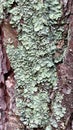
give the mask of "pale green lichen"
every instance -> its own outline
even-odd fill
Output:
[[[42,127],[46,130],[52,130],[52,126],[58,129],[58,121],[64,116],[65,110],[61,105],[62,99],[63,96],[59,94],[61,93],[55,92],[55,97],[54,99],[50,99],[50,91],[54,91],[58,89],[57,84],[57,75],[55,63],[59,63],[63,58],[63,53],[64,49],[59,51],[62,51],[62,55],[58,58],[53,59],[53,55],[57,52],[56,43],[57,45],[57,39],[58,41],[62,39],[62,35],[63,29],[59,27],[57,28],[53,25],[57,25],[58,19],[62,15],[61,6],[58,0],[44,0],[46,1],[38,0],[6,0],[8,1],[2,3],[2,6],[10,16],[10,24],[12,24],[12,26],[17,28],[17,30],[19,33],[18,37],[20,44],[15,50],[13,46],[8,45],[7,48],[7,52],[11,61],[12,66],[14,69],[15,73],[15,77],[17,81],[17,91],[19,95],[17,99],[17,107],[19,108],[19,112],[22,120],[26,124],[31,128],[37,128],[38,126]],[[2,14],[0,14],[0,17],[5,18],[5,14],[2,9]],[[50,109],[51,107],[52,112],[51,114]],[[48,107],[50,104],[50,108]]]

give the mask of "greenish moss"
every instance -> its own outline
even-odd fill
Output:
[[[44,128],[46,130],[52,130],[52,127],[58,128],[58,123],[62,117],[63,117],[65,112],[65,108],[62,108],[61,102],[62,102],[63,95],[59,95],[61,94],[57,92],[53,92],[55,93],[55,95],[54,99],[50,99],[51,91],[56,91],[58,89],[57,84],[57,77],[56,66],[55,64],[60,62],[63,60],[63,56],[64,48],[62,48],[60,57],[56,58],[56,56],[54,59],[54,56],[57,51],[59,52],[59,51],[56,47],[57,41],[61,40],[62,38],[63,29],[62,27],[58,27],[58,19],[61,17],[62,13],[61,6],[58,0],[45,0],[44,2],[41,0],[7,0],[6,2],[2,2],[2,9],[3,7],[2,14],[0,11],[0,17],[2,17],[1,20],[5,18],[7,13],[8,14],[10,14],[10,24],[14,27],[16,27],[19,34],[18,37],[19,41],[19,45],[15,50],[13,46],[8,45],[7,48],[7,52],[11,61],[12,66],[14,69],[15,73],[15,77],[17,81],[17,88],[16,86],[18,96],[17,99],[17,106],[22,120],[23,120],[24,124],[27,124],[30,128],[34,128],[39,126]],[[5,14],[4,10],[6,10],[6,14]],[[52,114],[50,111],[51,108]]]

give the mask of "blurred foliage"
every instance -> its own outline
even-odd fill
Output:
[[[57,48],[58,41],[62,40],[63,38],[63,27],[59,25],[59,18],[61,17],[62,13],[61,6],[58,0],[9,0],[5,1],[1,0],[0,5],[0,19],[2,20],[5,18],[9,18],[10,22],[11,25],[15,28],[16,28],[19,34],[18,37],[19,41],[19,45],[15,50],[13,46],[8,45],[7,48],[7,52],[10,58],[12,66],[14,69],[15,73],[15,77],[17,81],[17,88],[16,86],[17,92],[17,102],[18,112],[21,116],[21,120],[31,128],[37,128],[38,126],[42,127],[46,130],[52,130],[52,126],[58,130],[58,123],[62,117],[63,117],[65,112],[65,108],[63,108],[61,104],[63,96],[58,92],[57,79],[56,64],[63,61],[63,53],[66,47],[62,46],[62,48]],[[52,99],[51,96],[53,92],[54,97]],[[59,55],[58,56],[55,54],[59,53]]]

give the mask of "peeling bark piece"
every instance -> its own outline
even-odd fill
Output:
[[[8,80],[7,78],[5,85],[6,83],[6,90],[9,98],[8,99],[8,109],[13,112],[15,112],[15,105],[16,107],[15,100],[15,92],[14,88],[15,86],[15,82],[13,78],[12,77],[8,77]]]

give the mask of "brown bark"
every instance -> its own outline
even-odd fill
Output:
[[[10,65],[10,63],[6,53],[5,48],[3,44],[3,34],[1,26],[0,28],[0,130],[8,130],[8,128],[6,128],[6,124],[9,120],[8,114],[9,116],[10,112],[12,114],[15,110],[14,111],[15,107],[15,100],[16,99],[12,98],[14,94],[14,92],[15,80],[13,74],[14,76],[13,70]]]
[[[19,116],[18,117],[15,113],[16,108],[15,99],[15,82],[16,84],[14,77],[14,73],[12,67],[10,66],[10,62],[7,56],[6,51],[4,45],[5,41],[4,43],[5,37],[4,36],[6,32],[6,29],[9,34],[9,31],[11,34],[11,30],[10,27],[8,28],[9,23],[8,22],[7,27],[4,27],[6,26],[2,24],[2,26],[0,26],[0,130],[16,130],[16,129],[20,130],[26,128],[26,126],[24,126],[24,124],[20,121]],[[14,38],[13,35],[14,37],[14,32],[11,36],[12,39],[12,36],[15,43],[14,44],[15,48],[17,45],[16,40],[17,42],[16,38]],[[8,38],[8,34],[7,33],[7,37],[6,38]],[[12,31],[13,33],[13,30]],[[15,36],[16,37],[16,34]]]
[[[65,27],[69,26],[68,27],[68,46],[66,52],[65,59],[64,57],[64,62],[58,65],[57,67],[58,73],[59,83],[60,91],[64,94],[63,103],[62,102],[63,106],[67,107],[66,108],[66,113],[63,120],[65,123],[65,130],[72,130],[73,128],[73,0],[66,0],[64,1],[64,0],[62,1],[64,6],[63,5],[64,9],[63,7],[64,14],[66,25]]]

